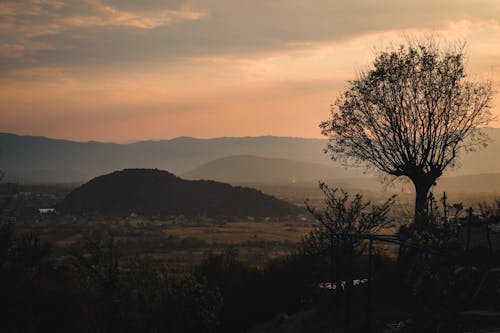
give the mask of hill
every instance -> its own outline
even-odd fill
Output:
[[[356,172],[348,171],[343,168],[330,166],[318,163],[309,163],[277,158],[269,158],[246,155],[240,155],[226,157],[214,160],[204,164],[184,174],[183,177],[189,179],[208,179],[233,183],[245,182],[266,183],[292,183],[325,179],[331,179],[346,178],[356,176],[362,176],[361,172]]]
[[[285,138],[275,137],[252,137],[201,139],[182,137],[169,140],[153,141],[144,141],[127,144],[92,142],[78,142],[31,136],[20,136],[0,132],[0,170],[4,171],[10,181],[53,183],[62,182],[76,182],[87,181],[99,175],[126,168],[155,168],[169,170],[177,174],[185,173],[198,166],[218,158],[242,154],[281,158],[297,159],[301,161],[328,163],[329,158],[321,153],[326,141],[319,139]]]
[[[92,142],[78,142],[30,136],[20,136],[0,132],[0,170],[5,171],[10,181],[55,183],[60,182],[76,182],[87,181],[98,175],[125,168],[155,168],[169,170],[177,174],[184,174],[203,164],[222,158],[237,155],[249,155],[266,158],[284,159],[307,163],[322,164],[331,167],[338,167],[323,151],[327,141],[323,139],[310,139],[272,136],[202,139],[183,137],[169,140],[145,141],[127,144]],[[500,129],[488,129],[489,135],[493,140],[487,148],[476,153],[464,154],[461,159],[461,167],[450,173],[450,175],[458,175],[488,173],[500,173]]]
[[[251,188],[239,187],[234,187],[228,184],[212,181],[192,181],[182,179],[168,172],[155,169],[127,169],[95,178],[70,192],[59,206],[59,210],[64,213],[83,214],[95,214],[119,216],[125,216],[135,213],[142,215],[196,215],[219,216],[276,216],[295,215],[301,212],[300,208]]]

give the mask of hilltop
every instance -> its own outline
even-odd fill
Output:
[[[232,186],[228,184],[212,181],[192,181],[182,179],[169,172],[155,169],[126,169],[97,177],[77,188],[67,195],[60,205],[59,210],[64,213],[81,214],[95,214],[119,216],[125,216],[135,213],[148,216],[155,215],[195,215],[218,216],[283,216],[300,214],[302,209],[252,188]]]

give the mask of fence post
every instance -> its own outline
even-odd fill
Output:
[[[336,275],[335,271],[336,269],[334,266],[335,259],[334,242],[334,235],[330,233],[330,272],[331,286],[330,284],[331,289],[332,301],[335,297],[335,296],[338,292],[338,287],[336,284]],[[333,289],[334,283],[336,286],[335,290]],[[338,234],[336,237],[338,241]]]
[[[369,250],[368,267],[368,271],[367,292],[368,292],[367,299],[367,325],[368,331],[371,331],[371,319],[372,315],[371,310],[372,304],[372,270],[373,242],[373,238],[370,238],[369,243]]]
[[[467,235],[466,248],[466,252],[468,252],[470,248],[471,232],[472,216],[473,208],[471,207],[470,206],[467,210],[468,215],[467,224]]]
[[[351,324],[351,307],[352,303],[353,281],[353,239],[352,235],[349,235],[348,240],[347,248],[348,252],[348,256],[346,280],[346,286],[345,290],[346,300],[346,315],[347,325],[350,326]]]
[[[343,294],[343,292],[341,282],[341,272],[340,253],[339,255],[340,247],[340,242],[341,240],[339,234],[336,235],[335,253],[333,258],[335,263],[335,272],[334,270],[335,277],[335,281],[336,287],[335,291],[337,304],[340,304],[341,298]]]
[[[490,230],[490,221],[488,220],[487,219],[485,223],[486,225],[487,240],[488,244],[489,254],[490,256],[493,252],[491,239]]]

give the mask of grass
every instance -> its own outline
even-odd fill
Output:
[[[294,249],[303,236],[309,232],[314,225],[312,220],[245,221],[241,220],[225,221],[202,218],[175,218],[163,220],[157,219],[131,218],[122,219],[43,217],[45,218],[19,220],[15,222],[16,230],[21,233],[28,232],[37,234],[42,241],[50,242],[54,247],[54,254],[62,257],[70,246],[83,240],[87,236],[94,232],[107,233],[122,242],[122,248],[124,256],[147,255],[164,261],[175,268],[182,268],[196,265],[209,251],[218,252],[230,247],[238,248],[240,255],[243,260],[255,265],[261,265],[269,259],[278,256],[288,253]]]

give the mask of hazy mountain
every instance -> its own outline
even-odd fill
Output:
[[[86,181],[98,175],[125,168],[153,168],[166,169],[178,174],[183,174],[213,160],[236,155],[250,155],[268,158],[293,160],[299,162],[322,164],[333,167],[337,167],[323,151],[327,140],[269,136],[255,137],[200,139],[184,137],[169,140],[153,141],[143,141],[135,143],[123,144],[92,142],[78,142],[0,133],[0,170],[4,170],[11,180],[39,182],[61,182]],[[462,167],[451,173],[456,175],[500,172],[500,129],[488,129],[493,142],[481,152],[466,154],[462,160]]]
[[[299,208],[255,189],[242,187],[234,187],[228,184],[212,181],[192,181],[182,179],[168,172],[154,169],[128,169],[97,177],[72,191],[59,206],[61,212],[81,214],[94,214],[126,216],[135,213],[143,215],[196,215],[219,216],[275,216],[294,215],[302,212]]]
[[[0,170],[4,170],[11,180],[43,182],[59,182],[86,181],[98,175],[119,169],[128,168],[156,168],[170,170],[177,174],[181,174],[209,161],[231,155],[245,154],[272,157],[296,159],[303,161],[328,163],[329,158],[322,153],[325,142],[319,139],[286,138],[276,137],[256,137],[199,139],[183,137],[170,140],[154,141],[144,141],[128,144],[122,144],[91,142],[78,142],[50,139],[42,137],[22,136],[0,133]]]
[[[226,157],[214,160],[204,164],[184,174],[183,177],[189,179],[209,179],[233,183],[244,182],[269,183],[293,183],[313,180],[343,178],[358,176],[362,176],[362,172],[355,172],[349,171],[343,168],[330,166],[325,164],[301,162],[287,159],[272,158],[268,158],[246,155],[240,155]]]

